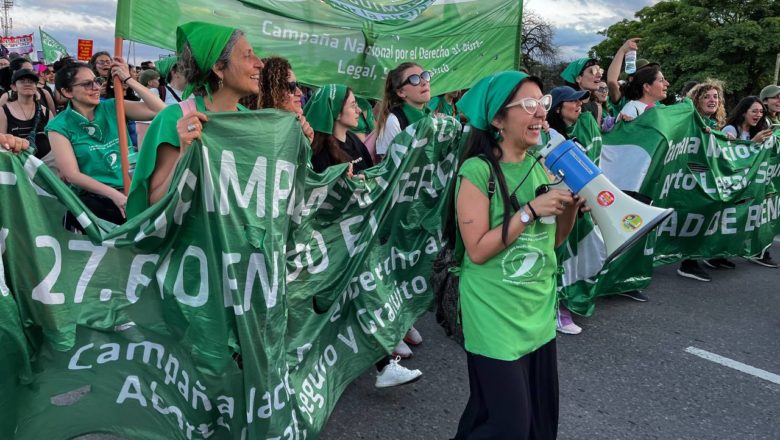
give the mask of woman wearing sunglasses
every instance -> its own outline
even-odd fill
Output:
[[[597,91],[604,75],[604,70],[598,65],[598,60],[589,58],[581,58],[570,63],[559,76],[566,81],[566,85],[576,90],[583,90],[588,91],[592,95]],[[593,100],[584,103],[582,108],[583,112],[590,112],[599,124],[601,124],[602,116],[601,106]]]
[[[79,197],[96,216],[116,224],[124,223],[127,198],[123,192],[123,180],[115,103],[113,99],[101,101],[100,91],[105,79],[96,76],[86,64],[74,63],[57,70],[55,81],[56,90],[68,100],[67,107],[46,125],[46,130],[57,167],[62,178],[79,189]],[[164,106],[163,102],[146,88],[132,78],[124,61],[115,57],[110,67],[111,76],[116,76],[143,98],[143,102],[125,102],[125,109],[128,118],[142,121],[151,120]],[[65,224],[69,229],[84,230],[69,212]]]
[[[260,77],[260,90],[258,108],[272,108],[289,111],[297,114],[304,134],[311,143],[314,139],[314,132],[304,116],[302,106],[302,91],[295,75],[288,60],[280,57],[270,57],[263,60],[265,66]]]
[[[417,63],[405,62],[388,72],[385,84],[383,99],[380,104],[376,122],[376,130],[378,134],[376,142],[376,153],[381,156],[385,155],[389,146],[395,137],[408,126],[429,115],[430,111],[426,104],[431,100],[430,87],[431,73],[422,69]]]
[[[550,182],[547,172],[529,150],[537,144],[552,98],[542,93],[541,80],[518,71],[508,71],[484,78],[461,98],[459,105],[472,127],[455,190],[456,237],[450,237],[465,248],[460,274],[460,302],[470,387],[470,397],[459,423],[456,439],[554,439],[557,433],[558,417],[558,385],[555,337],[556,281],[556,259],[554,249],[565,240],[584,201],[568,191],[553,189],[537,194],[537,189]],[[556,222],[541,222],[536,219],[556,215]]]

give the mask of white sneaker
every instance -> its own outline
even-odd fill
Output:
[[[562,306],[557,310],[557,331],[565,334],[576,335],[582,332],[582,328],[577,325],[573,320],[570,312]]]
[[[391,359],[389,362],[376,377],[375,388],[383,388],[396,386],[411,383],[419,379],[423,375],[419,369],[410,370],[400,365],[401,357],[396,357],[395,359]]]
[[[423,340],[419,332],[415,327],[411,327],[405,336],[403,341],[409,345],[416,346],[422,344]]]
[[[402,340],[396,346],[393,351],[392,356],[395,357],[399,357],[403,359],[407,359],[412,357],[413,353],[409,346]]]

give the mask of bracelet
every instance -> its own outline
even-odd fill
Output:
[[[122,83],[125,84],[126,84],[128,80],[132,79],[132,76],[129,76],[123,80]]]
[[[534,220],[538,219],[539,217],[535,210],[533,208],[530,202],[529,202],[525,205],[527,205],[532,214],[534,218]]]

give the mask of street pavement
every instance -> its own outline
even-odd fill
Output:
[[[736,258],[737,270],[710,270],[714,281],[707,283],[677,277],[675,264],[656,268],[652,284],[645,292],[651,300],[644,304],[619,296],[600,298],[592,317],[575,319],[584,331],[576,336],[561,335],[557,338],[560,386],[560,416],[559,439],[619,440],[726,439],[752,440],[780,438],[780,296],[780,269],[764,268]],[[385,390],[374,389],[374,369],[359,377],[343,394],[321,438],[327,440],[370,439],[450,439],[454,434],[469,393],[464,354],[443,332],[429,313],[416,324],[424,339],[413,359],[401,363],[408,367],[421,369],[425,375],[416,383]],[[691,346],[770,373],[763,378],[707,360],[685,351]],[[779,246],[774,246],[775,260],[780,256]]]

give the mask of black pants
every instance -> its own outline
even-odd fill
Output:
[[[558,385],[556,344],[554,339],[547,344],[515,361],[503,361],[467,353],[467,359],[470,388],[470,397],[460,420],[455,440],[551,440],[557,438],[558,418]]]
[[[117,206],[109,198],[92,193],[82,191],[78,196],[88,209],[92,211],[94,215],[101,219],[106,220],[118,225],[124,224],[126,220]],[[76,230],[84,233],[85,231],[74,215],[68,210],[64,222],[65,228],[69,230]]]

